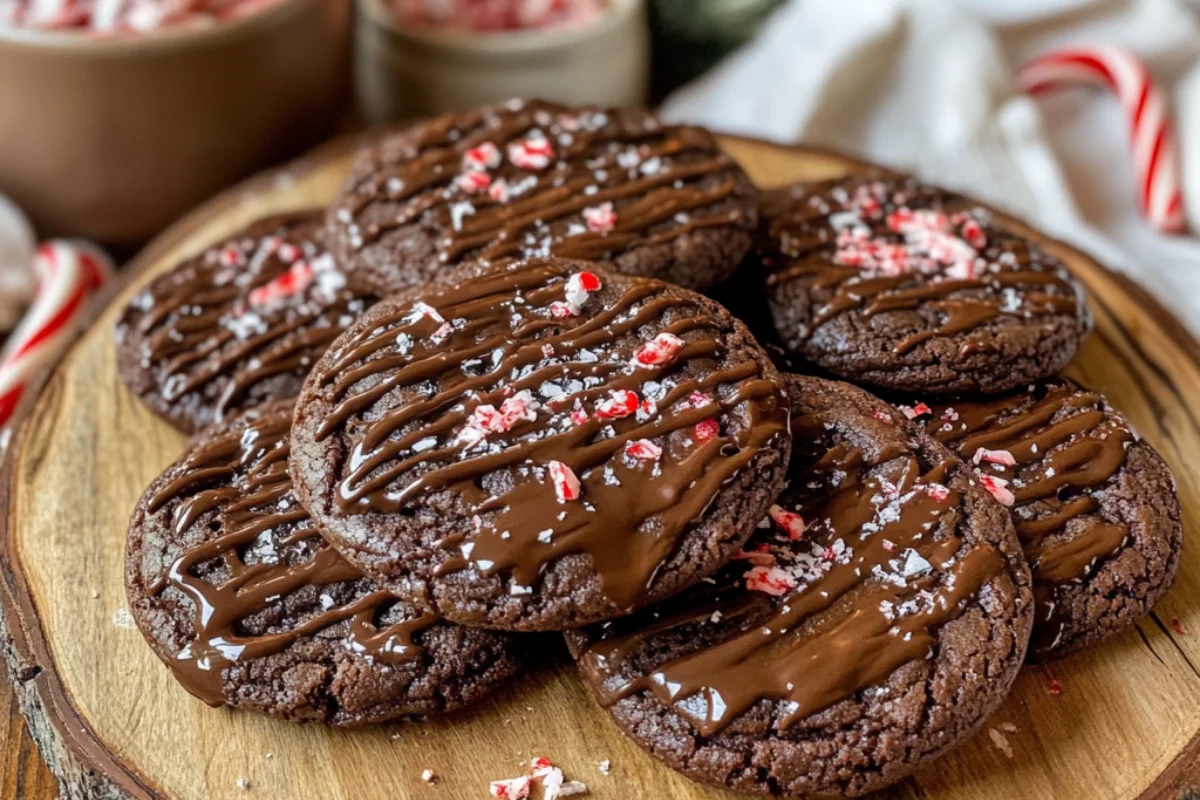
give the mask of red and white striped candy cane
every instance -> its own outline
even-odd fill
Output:
[[[1023,92],[1038,94],[1060,87],[1084,83],[1104,85],[1115,93],[1124,110],[1131,129],[1131,145],[1138,199],[1143,214],[1154,227],[1163,233],[1180,233],[1186,229],[1181,182],[1180,160],[1166,93],[1152,78],[1144,63],[1134,53],[1110,45],[1055,51],[1027,62],[1019,71],[1018,82]]]
[[[39,248],[35,262],[35,270],[39,283],[33,304],[12,335],[5,349],[0,367],[0,426],[7,424],[20,399],[31,376],[54,356],[66,340],[90,297],[110,279],[113,271],[112,263],[105,253],[84,242],[55,240],[44,244]]]

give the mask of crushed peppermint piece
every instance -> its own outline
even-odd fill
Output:
[[[991,450],[980,446],[976,451],[972,459],[974,464],[978,465],[983,462],[998,464],[1005,466],[1015,466],[1016,462],[1015,458],[1011,452],[1007,450]]]
[[[1011,490],[1007,488],[1010,481],[993,476],[987,475],[980,475],[979,479],[984,488],[998,501],[1005,506],[1012,506],[1015,501],[1015,496]]]
[[[559,461],[551,461],[548,466],[550,476],[554,484],[555,492],[560,503],[577,500],[580,496],[581,490],[580,481],[569,466]]]
[[[702,443],[717,437],[720,435],[720,427],[718,421],[714,418],[709,418],[696,424],[693,429],[693,437],[697,442]]]
[[[299,295],[315,281],[315,271],[312,265],[305,262],[296,262],[286,271],[267,283],[255,288],[249,293],[248,300],[250,308],[259,309],[275,306],[292,297]]]
[[[505,800],[523,800],[529,796],[533,781],[531,776],[526,775],[513,778],[493,781],[488,785],[491,796]]]
[[[606,202],[596,206],[588,207],[583,210],[582,214],[588,230],[594,233],[606,234],[615,228],[617,220],[617,215],[611,202]]]
[[[502,178],[498,178],[490,183],[487,189],[488,196],[493,200],[500,203],[507,202],[510,196],[510,188],[507,182]]]
[[[627,442],[625,450],[626,455],[639,460],[650,461],[656,461],[660,459],[662,455],[662,448],[652,441],[645,439],[641,439],[635,441]]]
[[[758,565],[753,567],[744,575],[747,589],[753,591],[760,591],[773,596],[782,596],[797,588],[798,582],[791,574],[776,566],[766,566]]]
[[[463,155],[463,165],[465,169],[480,171],[497,168],[502,160],[502,155],[496,145],[489,140],[469,149]]]
[[[674,361],[684,345],[684,341],[679,337],[671,333],[663,332],[655,336],[653,340],[642,345],[634,355],[634,365],[638,367],[652,367],[666,365]]]
[[[492,182],[491,175],[485,172],[479,171],[467,171],[457,177],[455,183],[461,190],[467,193],[477,193],[488,189]]]
[[[550,141],[540,134],[532,134],[526,138],[508,145],[508,157],[515,166],[528,171],[540,171],[547,168],[555,154],[554,148]]]
[[[627,390],[613,390],[608,397],[601,400],[596,404],[596,415],[602,419],[619,419],[632,415],[638,410],[639,402],[638,396],[635,392]]]
[[[801,538],[805,531],[805,523],[800,514],[785,509],[778,505],[771,505],[768,511],[770,517],[782,531],[787,533],[789,540],[795,541]]]
[[[925,489],[932,499],[939,502],[944,502],[949,496],[949,488],[941,484],[929,484]]]
[[[600,773],[604,775],[609,775],[611,770],[611,760],[606,759],[598,763],[597,768]]]
[[[432,784],[437,783],[438,776],[430,769],[424,769],[421,774],[421,778],[425,783]]]

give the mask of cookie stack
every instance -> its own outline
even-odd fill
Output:
[[[704,129],[664,125],[649,114],[516,101],[395,131],[363,151],[329,210],[265,220],[153,280],[120,318],[120,364],[130,388],[160,416],[197,436],[137,504],[128,537],[126,582],[132,613],[149,643],[189,691],[208,702],[347,727],[465,707],[520,671],[557,630],[597,699],[635,742],[693,779],[740,790],[786,795],[867,793],[901,778],[969,736],[1002,701],[1027,654],[1050,658],[1098,641],[1146,613],[1172,581],[1182,535],[1171,475],[1103,398],[1059,376],[1090,328],[1080,286],[1032,234],[972,201],[885,171],[760,195]],[[770,312],[742,319],[706,294]]]

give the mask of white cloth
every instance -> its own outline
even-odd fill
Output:
[[[1088,251],[1107,264],[1132,274],[1200,337],[1200,239],[1158,235],[1141,218],[1135,201],[1127,124],[1114,97],[1089,89],[1066,90],[1036,101],[1016,93],[1015,70],[1025,60],[1064,45],[1121,44],[1139,53],[1171,95],[1182,153],[1186,205],[1193,230],[1200,231],[1200,0],[1058,0],[791,0],[774,13],[755,40],[667,100],[661,112],[668,120],[700,123],[722,131],[829,146],[972,193]]]

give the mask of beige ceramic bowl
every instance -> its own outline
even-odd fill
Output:
[[[612,0],[608,13],[593,25],[577,29],[522,31],[487,35],[399,26],[383,0],[357,0],[359,10],[356,37],[356,82],[361,111],[368,122],[376,123],[474,107],[520,96],[541,98],[574,104],[591,103],[616,106],[645,105],[649,66],[649,38],[644,0]]]
[[[111,244],[133,244],[146,239],[205,198],[251,172],[304,149],[332,130],[347,92],[351,0],[282,0],[281,4],[236,21],[204,29],[159,32],[139,38],[94,39],[75,32],[0,31],[0,189],[25,210],[43,234],[69,233]]]

